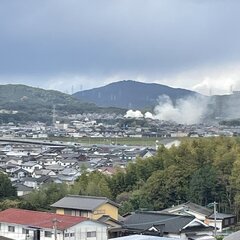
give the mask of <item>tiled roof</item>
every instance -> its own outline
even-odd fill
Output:
[[[51,205],[52,207],[61,208],[75,209],[92,211],[99,207],[100,206],[106,203],[108,203],[114,206],[119,207],[117,206],[119,205],[105,197],[88,196],[74,195],[69,195],[61,199],[55,203]]]
[[[164,226],[164,232],[179,233],[183,228],[184,227],[192,221],[194,220],[194,217],[190,216],[186,216],[170,214],[153,212],[136,212],[131,215],[126,217],[124,221],[124,227],[127,229],[133,229],[143,231],[152,227],[153,226],[157,227],[160,226]]]
[[[182,209],[186,211],[190,211],[190,210],[195,212],[198,213],[203,214],[201,215],[207,216],[211,215],[213,213],[213,209],[210,209],[194,203],[190,202],[185,202],[187,203],[182,204],[166,209],[165,209],[160,212],[167,212],[171,213],[175,211],[176,210],[180,210]]]
[[[78,217],[66,215],[63,215],[52,213],[36,211],[25,210],[21,209],[15,209],[11,208],[0,212],[0,222],[16,224],[23,225],[30,227],[43,228],[47,228],[52,229],[53,227],[53,221],[57,219],[57,229],[60,230],[68,229],[68,228],[86,220],[88,219],[83,217]]]

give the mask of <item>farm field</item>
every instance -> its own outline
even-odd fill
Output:
[[[52,137],[47,139],[48,140],[64,142],[71,142],[83,144],[92,145],[119,145],[138,146],[150,146],[155,147],[157,143],[158,144],[166,144],[178,139],[174,138],[158,138],[154,137],[148,138],[150,137],[134,138],[127,137],[121,138],[90,138],[92,137],[76,138]]]

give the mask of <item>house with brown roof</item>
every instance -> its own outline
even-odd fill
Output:
[[[60,239],[58,240],[69,239],[80,240],[80,239],[103,240],[107,240],[107,225],[94,221],[88,219],[83,217],[79,217],[66,215],[61,215],[53,213],[26,210],[18,209],[8,209],[0,212],[0,236],[1,236],[13,239],[24,240],[29,239],[40,240],[49,240]]]

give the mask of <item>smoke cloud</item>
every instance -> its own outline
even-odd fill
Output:
[[[128,110],[124,117],[127,118],[145,118],[156,119],[166,121],[172,121],[181,124],[196,124],[201,122],[207,113],[208,109],[208,99],[205,97],[197,96],[193,96],[186,98],[177,100],[176,104],[173,104],[172,100],[166,95],[163,95],[158,98],[158,105],[154,109],[154,113],[147,112],[143,115],[140,110],[133,111],[135,110]]]
[[[137,110],[136,111],[132,110],[128,110],[124,116],[126,118],[143,118],[143,113],[142,115],[141,111]]]
[[[154,118],[156,119],[168,121],[173,121],[182,124],[193,124],[200,123],[204,116],[207,110],[207,99],[203,97],[201,97],[195,96],[177,100],[176,104],[174,105],[170,98],[168,96],[164,95],[160,96],[158,100],[159,104],[155,107],[154,112]]]
[[[153,119],[154,117],[152,113],[151,112],[147,112],[144,114],[144,118],[146,118]]]

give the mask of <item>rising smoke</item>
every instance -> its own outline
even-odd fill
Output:
[[[154,109],[154,113],[147,112],[143,115],[139,110],[133,111],[135,110],[130,110],[126,113],[125,117],[136,118],[142,118],[142,117],[161,120],[168,121],[172,121],[176,122],[180,124],[196,124],[201,122],[207,111],[207,106],[208,102],[207,98],[198,96],[193,96],[186,98],[177,100],[174,105],[172,101],[167,95],[163,95],[158,98],[158,104]]]
[[[137,110],[136,111],[132,110],[128,110],[124,116],[126,118],[142,118],[143,117],[143,113],[142,115],[141,111]]]
[[[177,100],[176,104],[174,105],[170,98],[168,96],[164,95],[158,98],[158,104],[154,109],[154,118],[157,119],[161,120],[172,121],[182,124],[193,124],[200,123],[204,116],[207,110],[207,106],[208,102],[206,98],[197,96],[193,96],[186,98]]]

